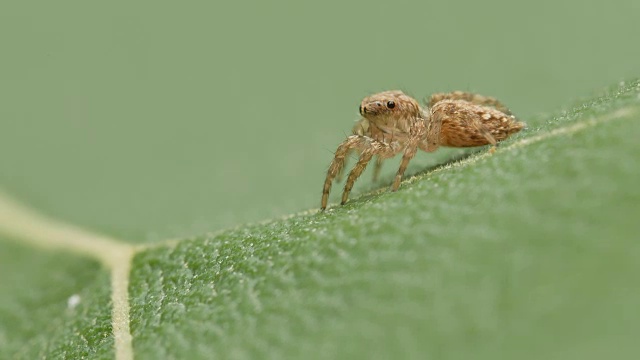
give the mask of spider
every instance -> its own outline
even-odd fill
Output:
[[[343,191],[341,205],[345,204],[354,184],[373,157],[377,156],[374,172],[374,181],[377,177],[383,160],[403,152],[401,163],[390,190],[395,192],[399,187],[404,173],[410,160],[414,157],[418,149],[428,152],[433,152],[441,146],[454,147],[468,147],[492,144],[492,152],[498,142],[523,129],[526,125],[516,119],[504,105],[494,98],[466,92],[436,93],[431,96],[425,109],[416,100],[398,90],[380,92],[364,98],[359,107],[359,112],[362,117],[353,128],[353,134],[345,139],[338,147],[327,173],[323,188],[321,203],[321,210],[326,209],[333,180],[341,175],[347,157],[353,150],[360,153],[359,160],[349,174]]]

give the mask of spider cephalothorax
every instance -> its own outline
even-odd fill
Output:
[[[433,94],[430,99],[428,108],[422,108],[416,100],[400,91],[395,90],[375,94],[364,98],[359,108],[362,119],[353,127],[353,135],[348,137],[338,148],[327,173],[323,189],[321,209],[326,209],[332,180],[342,172],[347,155],[354,150],[361,154],[358,162],[349,174],[342,196],[342,205],[346,202],[355,181],[364,170],[373,156],[377,156],[374,178],[377,177],[382,160],[403,152],[403,157],[392,187],[395,192],[398,188],[408,163],[419,149],[429,152],[435,151],[439,146],[464,147],[494,144],[523,129],[525,124],[517,120],[506,107],[494,98],[471,93],[459,92]]]
[[[420,109],[420,107],[416,100],[400,91],[395,90],[380,93],[364,98],[360,106],[360,114],[371,121],[378,117],[393,116],[418,116]]]

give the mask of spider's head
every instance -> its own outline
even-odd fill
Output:
[[[390,118],[406,118],[419,116],[420,112],[420,107],[416,100],[398,90],[388,91],[375,94],[364,98],[359,108],[360,114],[365,118],[371,121],[379,120],[383,121]]]

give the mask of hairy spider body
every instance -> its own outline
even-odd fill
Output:
[[[518,121],[504,105],[494,98],[466,92],[439,93],[431,96],[428,108],[422,108],[416,100],[399,90],[378,93],[365,98],[358,109],[363,118],[353,127],[353,134],[338,146],[333,160],[328,170],[323,189],[321,209],[325,210],[333,180],[342,174],[347,156],[354,151],[360,153],[359,160],[349,174],[344,188],[341,204],[345,203],[354,184],[373,156],[377,156],[373,179],[377,178],[383,160],[403,152],[403,158],[391,188],[392,192],[397,190],[409,162],[415,155],[418,149],[428,152],[434,152],[439,146],[458,147],[470,147],[490,144],[494,145],[524,128],[525,124]]]
[[[474,104],[470,104],[462,100],[442,100],[434,105],[431,109],[432,116],[439,116],[441,120],[440,145],[450,147],[467,147],[480,146],[490,144],[494,145],[498,141],[502,141],[512,134],[521,130],[525,125],[521,122],[516,121],[512,115],[508,115],[496,109]]]

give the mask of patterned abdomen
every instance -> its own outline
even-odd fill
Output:
[[[512,134],[524,129],[525,124],[519,121],[511,115],[508,115],[496,109],[484,106],[476,105],[464,100],[443,100],[436,103],[431,109],[432,118],[438,117],[442,120],[440,134],[440,142],[441,146],[455,147],[469,147],[486,145],[491,143],[486,135],[487,131],[497,142],[503,140]],[[483,124],[479,127],[477,124]]]

